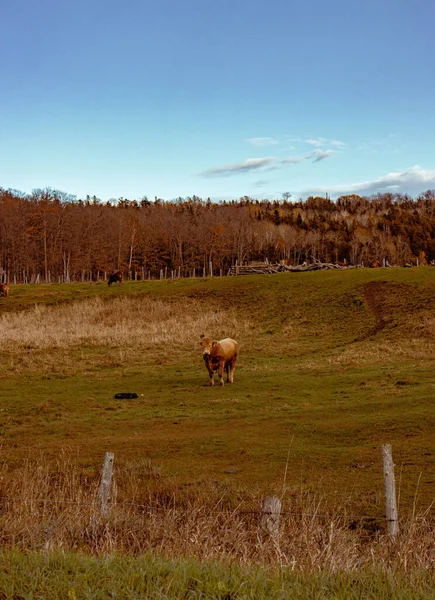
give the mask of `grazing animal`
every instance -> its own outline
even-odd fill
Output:
[[[231,338],[227,338],[217,341],[207,338],[202,335],[199,343],[202,348],[204,361],[210,377],[210,385],[214,386],[214,373],[218,371],[220,386],[224,385],[223,375],[224,369],[227,375],[227,383],[233,383],[234,372],[238,356],[239,346],[237,342]]]
[[[123,276],[122,271],[118,270],[118,271],[112,273],[109,278],[108,283],[109,288],[112,284],[113,283],[117,282],[117,283],[121,284],[123,280]]]
[[[7,297],[9,293],[9,284],[7,283],[0,283],[0,296]]]
[[[376,260],[372,260],[369,264],[369,268],[378,268],[382,267],[382,263],[380,261]]]

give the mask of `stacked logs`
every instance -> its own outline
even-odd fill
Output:
[[[239,275],[262,274],[270,274],[288,272],[303,272],[327,269],[343,269],[348,268],[348,265],[341,263],[322,263],[318,261],[310,264],[304,263],[300,265],[292,266],[293,265],[271,264],[267,263],[250,265],[234,265],[229,270],[228,275]]]

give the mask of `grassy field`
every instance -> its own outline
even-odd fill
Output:
[[[13,286],[8,299],[0,299],[0,526],[2,547],[26,551],[78,551],[99,555],[117,552],[138,555],[150,552],[160,561],[181,557],[205,561],[201,567],[191,562],[199,588],[191,589],[185,566],[160,564],[153,577],[178,591],[167,597],[284,598],[290,588],[294,598],[429,598],[434,585],[428,574],[435,568],[433,513],[435,470],[434,356],[435,321],[435,268],[422,267],[410,269],[365,269],[226,278],[125,283],[121,286],[90,284]],[[234,384],[211,388],[197,343],[202,332],[217,339],[230,336],[240,341],[241,351]],[[381,446],[391,442],[395,459],[402,533],[397,548],[385,536]],[[51,570],[31,564],[46,559],[10,553],[1,555],[9,575],[0,590],[12,590],[9,597],[40,597],[28,594],[29,570],[42,568],[37,585],[47,585]],[[264,494],[278,494],[284,510],[279,544],[258,537],[258,512]],[[110,519],[103,522],[95,511],[95,497],[105,451],[115,452],[115,472]],[[216,560],[250,569],[230,584],[234,567],[215,577],[213,592],[207,587],[204,571],[217,569]],[[136,579],[137,564],[122,567],[136,597],[148,580]],[[97,563],[63,555],[65,560],[92,579]],[[104,597],[86,592],[65,581],[62,597]],[[258,575],[254,565],[278,565],[287,570],[285,575]],[[116,400],[117,392],[137,392],[137,400]],[[13,589],[17,569],[25,573],[23,587]],[[251,582],[258,595],[245,594],[241,578]],[[399,586],[399,595],[391,593],[392,580]]]
[[[150,459],[163,474],[189,484],[212,480],[234,486],[281,491],[285,470],[287,488],[320,490],[339,502],[351,502],[361,511],[379,515],[382,498],[381,443],[392,443],[403,511],[413,510],[415,499],[423,510],[434,500],[435,460],[434,399],[435,268],[335,271],[267,276],[127,283],[114,289],[101,284],[13,286],[9,299],[0,299],[1,321],[0,361],[1,395],[0,403],[1,461],[11,470],[25,458],[51,460],[64,451],[89,470],[100,466],[105,450],[113,451],[118,469],[132,461]],[[234,385],[211,388],[196,342],[202,332],[217,338],[230,335],[242,344]],[[139,397],[135,400],[115,400],[114,393],[133,390]]]

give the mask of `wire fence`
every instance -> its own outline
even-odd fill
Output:
[[[65,499],[58,499],[35,497],[37,498],[29,498],[14,496],[0,495],[0,511],[4,504],[15,502],[25,504],[41,505],[46,504],[91,507],[98,509],[100,505],[98,499],[91,501],[76,501]],[[354,514],[320,513],[322,512],[298,512],[286,510],[281,510],[279,515],[284,516],[307,518],[316,518],[328,520],[337,519],[360,521],[365,520],[383,522],[388,522],[387,517],[381,516]],[[121,509],[125,507],[145,510],[150,513],[157,512],[200,512],[203,508],[197,508],[185,509],[178,507],[154,506],[149,503],[141,503],[125,501],[113,501],[111,505],[114,508]],[[246,515],[258,516],[262,514],[262,509],[241,510],[228,508],[212,509],[208,507],[204,507],[208,513],[219,514],[233,513],[241,516]]]

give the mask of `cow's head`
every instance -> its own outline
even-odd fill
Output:
[[[213,348],[218,343],[210,338],[208,338],[201,334],[200,338],[199,345],[202,349],[204,359],[205,358],[207,358],[211,353]]]

